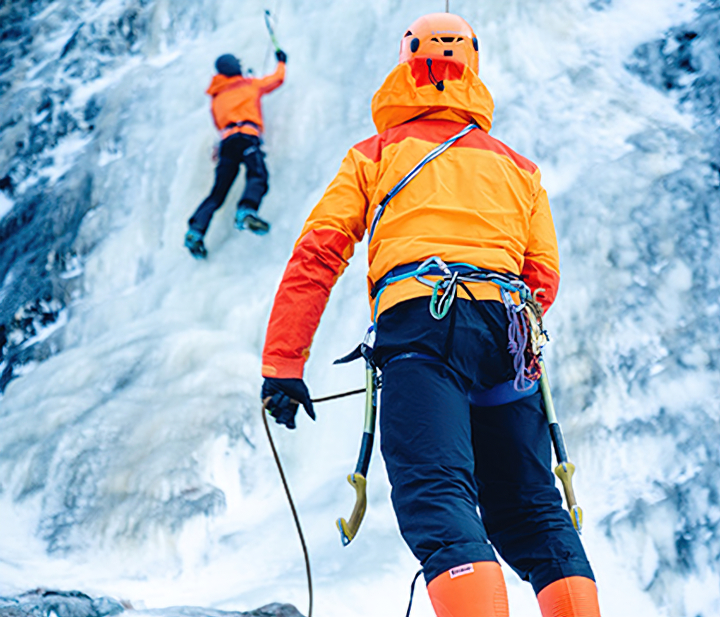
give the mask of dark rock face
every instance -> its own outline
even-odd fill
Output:
[[[292,605],[286,604],[273,603],[248,612],[230,612],[220,611],[195,607],[172,607],[165,609],[158,609],[147,611],[141,611],[141,614],[150,615],[157,617],[303,617],[301,613]]]
[[[82,592],[74,591],[69,592],[37,589],[13,598],[0,598],[0,617],[47,617],[51,615],[58,617],[110,617],[125,612],[129,615],[144,615],[160,617],[303,617],[293,605],[273,603],[249,612],[231,612],[195,607],[174,607],[142,611],[135,611],[131,606],[120,603],[110,598],[104,597],[94,599]]]
[[[73,97],[78,88],[91,85],[132,56],[140,53],[147,36],[151,13],[149,0],[129,0],[111,13],[86,21],[95,9],[106,2],[53,3],[48,0],[16,0],[0,4],[0,189],[3,199],[12,201],[12,208],[0,220],[0,324],[9,334],[0,350],[0,393],[19,366],[35,361],[41,361],[59,349],[63,339],[58,333],[52,341],[32,342],[37,333],[20,336],[25,330],[17,324],[28,311],[34,311],[39,303],[61,307],[42,314],[56,316],[82,291],[81,270],[82,256],[75,253],[73,244],[85,215],[99,205],[93,201],[93,159],[92,144],[97,122],[103,112],[103,96],[97,93],[84,102]],[[59,150],[69,147],[73,152],[69,155]],[[70,261],[74,275],[68,276]]]
[[[84,593],[75,591],[65,592],[59,591],[38,589],[26,593],[14,598],[0,598],[0,617],[46,617],[54,613],[57,617],[108,617],[122,613],[125,609],[121,604],[109,598],[102,598],[94,599]]]

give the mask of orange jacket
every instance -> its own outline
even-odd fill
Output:
[[[274,90],[283,83],[285,74],[285,63],[281,62],[274,73],[259,79],[240,76],[229,77],[221,74],[215,74],[206,93],[212,96],[211,109],[215,125],[221,132],[222,139],[239,132],[259,136],[263,130],[263,123],[260,100],[261,96]],[[229,126],[242,122],[251,123],[241,126]]]
[[[538,167],[486,133],[491,127],[493,100],[474,71],[450,60],[434,60],[432,68],[434,79],[444,81],[445,91],[439,91],[431,82],[424,58],[396,66],[374,97],[371,111],[379,134],[352,147],[342,163],[339,172],[307,220],[277,292],[266,337],[262,369],[264,377],[301,377],[310,345],[332,287],[371,224],[377,204],[428,152],[454,135],[471,121],[479,126],[430,163],[389,203],[368,248],[369,288],[394,266],[422,261],[436,255],[447,263],[462,262],[491,270],[521,275],[532,290],[545,289],[537,295],[546,310],[554,300],[559,282],[559,261],[555,233],[546,192],[541,185]],[[382,295],[378,313],[403,300],[431,294],[432,289],[411,278],[391,285]],[[479,299],[501,300],[498,288],[490,283],[476,283],[472,294]]]

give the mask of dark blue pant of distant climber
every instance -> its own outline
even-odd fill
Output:
[[[422,565],[434,606],[433,580],[461,576],[470,565],[495,567],[502,584],[502,576],[496,562],[493,546],[522,579],[530,582],[536,593],[564,578],[580,577],[593,587],[594,576],[579,538],[565,509],[551,470],[551,439],[540,392],[512,402],[483,408],[470,404],[473,390],[490,388],[514,378],[511,356],[507,350],[507,317],[502,303],[490,301],[474,303],[458,298],[449,315],[439,322],[429,314],[427,298],[415,298],[388,309],[379,318],[375,355],[383,375],[380,413],[381,447],[392,488],[392,501],[402,535]]]
[[[237,209],[242,212],[257,211],[261,201],[268,189],[268,173],[265,164],[260,139],[256,136],[237,133],[228,137],[221,142],[219,150],[219,158],[215,173],[215,181],[210,195],[202,202],[188,222],[190,227],[201,235],[205,234],[215,211],[221,207],[229,191],[239,172],[240,165],[244,163],[246,170],[246,181],[244,190]]]

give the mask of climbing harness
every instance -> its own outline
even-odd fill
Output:
[[[374,299],[373,321],[376,325],[380,299],[386,288],[397,282],[413,278],[432,289],[429,310],[433,318],[441,320],[448,314],[457,296],[458,285],[469,295],[473,302],[477,302],[467,286],[467,283],[487,282],[496,285],[499,289],[509,322],[508,330],[509,348],[516,373],[514,388],[520,392],[529,391],[540,378],[540,356],[542,347],[549,339],[542,325],[542,309],[527,285],[519,276],[508,273],[500,273],[463,263],[446,264],[439,256],[433,256],[421,263],[406,264],[395,268],[379,279],[370,293]],[[513,295],[519,296],[519,304],[514,303]],[[433,281],[430,277],[438,277]]]
[[[261,131],[260,127],[257,123],[247,120],[242,120],[244,121],[234,122],[227,125],[220,131],[220,136],[221,140],[223,140],[232,134],[234,129],[243,127],[248,126],[255,129],[260,133]],[[243,151],[243,155],[245,155],[247,151]],[[250,146],[250,148],[254,147],[257,148],[257,146]]]
[[[280,458],[273,440],[266,413],[267,407],[263,402],[261,413],[265,429],[273,455],[288,501],[294,520],[303,552],[306,570],[308,588],[309,604],[307,617],[312,617],[313,603],[313,592],[310,557],[302,529],[298,513],[293,500]]]
[[[542,349],[549,339],[542,322],[542,308],[536,298],[539,289],[533,294],[525,283],[516,275],[499,273],[475,267],[468,264],[446,264],[435,255],[421,263],[408,264],[394,268],[377,282],[370,293],[375,300],[373,321],[377,322],[379,300],[384,290],[393,283],[412,278],[433,289],[429,307],[431,315],[436,319],[444,319],[457,296],[457,287],[461,286],[474,303],[478,303],[465,283],[488,282],[498,285],[509,321],[508,332],[508,350],[512,356],[516,375],[512,385],[513,393],[508,384],[500,384],[489,390],[471,393],[471,403],[480,406],[488,406],[506,403],[535,392],[539,387],[541,391],[557,462],[555,472],[562,484],[574,528],[580,533],[583,525],[583,511],[577,503],[572,484],[575,465],[569,461],[562,431],[556,416],[545,365],[542,356]],[[513,299],[512,294],[517,294],[520,300],[518,305]],[[440,277],[433,281],[427,276]]]

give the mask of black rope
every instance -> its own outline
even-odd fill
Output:
[[[302,529],[299,517],[291,495],[288,483],[276,448],[271,433],[267,417],[265,404],[263,404],[261,411],[264,425],[275,461],[280,475],[296,526],[304,555],[308,587],[309,601],[309,605],[307,617],[312,617],[313,601],[313,593],[311,569],[309,554]]]
[[[406,617],[410,616],[412,606],[415,587],[416,582],[420,576],[424,572],[421,568],[415,575],[411,585],[409,603],[406,615]]]
[[[325,396],[326,397],[315,398],[311,399],[313,403],[319,403],[342,398],[363,393],[367,392],[365,387],[361,389],[359,389],[337,394]]]

